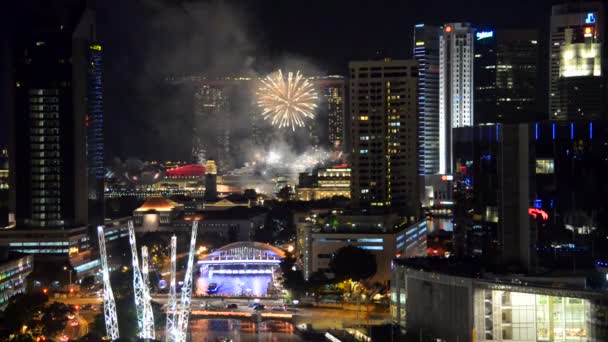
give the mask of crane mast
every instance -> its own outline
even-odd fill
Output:
[[[104,231],[103,226],[98,226],[97,230],[98,232],[99,247],[103,279],[103,294],[104,314],[106,330],[106,334],[111,340],[115,340],[119,339],[119,334],[116,310],[116,306],[110,281],[109,276],[109,272],[107,260]]]
[[[176,282],[176,237],[174,234],[171,238],[170,251],[170,279],[167,310],[166,325],[166,342],[175,342],[177,337],[176,330],[178,322],[177,321],[177,305]]]
[[[197,237],[198,221],[194,221],[192,225],[191,237],[188,258],[188,262],[184,279],[184,282],[181,291],[181,297],[180,310],[178,322],[178,329],[179,333],[178,337],[180,342],[185,342],[187,337],[187,330],[191,306],[192,286],[192,278],[194,259],[196,240]]]
[[[138,331],[138,335],[140,338],[144,338],[144,303],[143,290],[144,286],[142,278],[142,274],[139,265],[137,248],[136,243],[134,226],[132,220],[128,220],[129,241],[131,249],[132,259],[133,285]]]
[[[154,317],[151,304],[151,299],[149,287],[149,278],[148,255],[148,250],[147,246],[142,246],[141,250],[142,256],[142,281],[143,287],[142,291],[143,297],[143,305],[144,309],[143,320],[143,330],[142,334],[144,339],[155,339]]]

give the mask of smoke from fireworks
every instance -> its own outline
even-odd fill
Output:
[[[295,72],[288,72],[286,79],[280,69],[261,80],[261,86],[258,90],[257,94],[258,98],[258,104],[263,110],[262,117],[266,120],[270,119],[272,124],[280,128],[285,127],[291,127],[294,132],[296,127],[302,127],[305,125],[305,120],[314,118],[314,111],[317,106],[317,94],[311,82],[304,78],[300,71]]]

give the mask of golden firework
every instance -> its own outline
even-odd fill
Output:
[[[271,120],[272,125],[281,127],[291,127],[294,132],[297,127],[303,127],[305,124],[305,120],[314,118],[317,105],[318,96],[312,83],[304,77],[300,71],[287,73],[287,77],[285,77],[281,70],[270,74],[261,80],[261,85],[257,92],[258,104],[263,110],[262,117],[266,120]]]

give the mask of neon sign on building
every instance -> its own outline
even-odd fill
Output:
[[[535,208],[529,208],[528,211],[529,215],[536,219],[537,218],[540,216],[540,217],[543,221],[547,221],[549,217],[548,213],[541,209]]]
[[[476,39],[479,40],[490,38],[491,38],[494,36],[494,32],[492,31],[481,31],[476,33]]]

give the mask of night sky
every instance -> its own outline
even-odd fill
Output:
[[[164,80],[166,76],[185,74],[229,75],[265,73],[279,66],[293,65],[319,73],[346,74],[348,61],[386,56],[394,58],[411,58],[413,25],[417,23],[442,23],[452,21],[464,21],[501,28],[538,28],[544,41],[548,36],[547,28],[552,0],[478,1],[282,1],[258,0],[238,1],[97,0],[98,37],[104,46],[105,118],[106,157],[172,160],[189,159],[192,89],[168,84]],[[7,36],[16,17],[14,8],[5,8],[2,12],[2,33]],[[0,144],[6,143],[6,109],[0,113]],[[7,74],[7,47],[2,45],[1,75]],[[5,103],[7,82],[2,81],[0,101]],[[4,6],[10,6],[9,1],[3,1]],[[7,45],[7,39],[2,39],[2,44]]]

